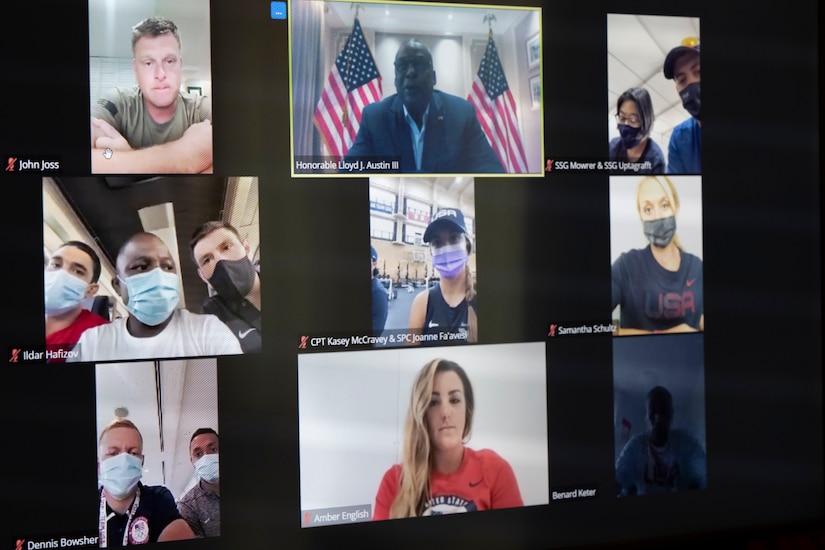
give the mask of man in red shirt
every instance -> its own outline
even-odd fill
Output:
[[[60,246],[51,257],[45,269],[44,281],[46,343],[47,350],[55,351],[60,350],[68,351],[72,349],[86,329],[107,323],[107,320],[83,308],[81,301],[96,294],[99,288],[98,280],[101,272],[100,258],[88,244],[78,241],[68,241]],[[66,359],[52,357],[48,362],[62,362]]]

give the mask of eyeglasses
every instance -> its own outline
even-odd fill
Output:
[[[400,73],[408,71],[410,67],[414,68],[416,73],[424,72],[432,67],[432,64],[430,60],[422,57],[423,58],[399,58],[394,62],[395,70]]]
[[[629,116],[626,116],[622,114],[616,114],[615,118],[618,124],[641,125],[641,120],[639,116],[634,114]]]

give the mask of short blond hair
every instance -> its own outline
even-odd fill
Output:
[[[141,448],[142,450],[143,442],[142,434],[133,422],[127,419],[123,418],[115,418],[104,427],[100,434],[98,444],[99,446],[102,442],[103,436],[112,429],[119,428],[129,428],[135,430],[140,438]]]

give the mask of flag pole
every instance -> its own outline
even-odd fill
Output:
[[[345,129],[349,124],[349,100],[347,99],[344,103],[342,118],[342,124]],[[361,2],[355,2],[351,4],[351,9],[355,10],[353,25],[354,30],[355,25],[359,18],[358,16],[361,8]],[[347,81],[344,83],[348,86],[350,75],[350,68],[351,60],[350,56],[347,56],[345,73]]]
[[[506,123],[504,129],[506,136],[506,168],[509,173],[511,170],[511,160],[510,149],[509,128]],[[488,24],[488,45],[489,47],[489,42],[493,40],[492,22],[497,20],[494,13],[488,12],[484,17],[483,21]]]
[[[343,110],[341,119],[342,125],[346,130],[349,124],[348,107],[348,99],[344,101]],[[346,79],[344,83],[345,87],[348,86],[350,71],[350,58],[348,55],[346,59],[346,64],[344,78]],[[355,8],[356,12],[354,17],[353,28],[354,30],[355,23],[358,19],[358,13],[359,5],[360,4],[356,3],[351,4],[351,9]]]

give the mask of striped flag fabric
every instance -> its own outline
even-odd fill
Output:
[[[367,105],[382,99],[381,78],[376,64],[364,37],[360,23],[356,16],[353,30],[335,61],[314,112],[313,121],[318,129],[330,155],[339,160],[344,157],[355,140],[360,124],[362,109]]]
[[[496,46],[490,33],[487,46],[472,87],[468,100],[474,105],[478,119],[492,147],[507,173],[525,173],[528,169],[524,148],[519,129],[515,101],[507,83]]]

